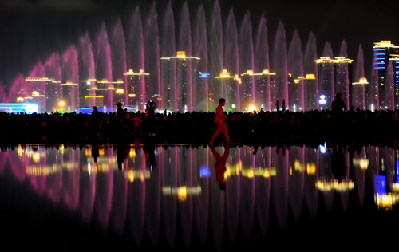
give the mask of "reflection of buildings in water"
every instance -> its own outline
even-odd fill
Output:
[[[366,182],[366,173],[370,165],[370,153],[366,153],[366,147],[362,147],[359,151],[354,151],[351,158],[352,160],[352,165],[353,165],[352,169],[356,186],[356,189],[360,205],[362,206],[364,202],[365,198]]]
[[[104,228],[111,227],[120,234],[126,222],[136,241],[140,241],[144,236],[151,235],[155,240],[160,231],[167,231],[164,238],[172,243],[178,239],[188,242],[193,233],[201,232],[202,241],[208,239],[211,231],[216,240],[227,236],[234,239],[240,230],[248,232],[256,222],[263,234],[267,233],[269,219],[276,217],[279,224],[283,226],[290,210],[297,219],[303,214],[298,206],[305,202],[311,216],[317,213],[318,195],[334,194],[335,201],[346,199],[341,196],[345,191],[356,189],[359,200],[367,200],[367,184],[373,180],[375,204],[381,209],[392,209],[399,202],[398,163],[398,151],[387,148],[366,147],[351,154],[351,163],[348,163],[349,152],[343,151],[344,172],[333,173],[330,154],[333,150],[291,146],[289,151],[276,151],[276,147],[265,147],[255,153],[249,148],[241,148],[231,149],[227,160],[225,177],[227,184],[227,192],[221,192],[212,177],[214,158],[208,148],[160,147],[155,148],[156,169],[151,172],[147,165],[143,148],[139,146],[130,146],[124,151],[123,172],[117,169],[117,153],[106,146],[98,146],[97,164],[90,148],[76,149],[58,146],[59,150],[40,146],[32,148],[20,145],[12,154],[5,153],[16,162],[9,162],[12,170],[20,172],[22,168],[38,193],[45,192],[53,202],[67,203],[68,208],[73,211],[78,211],[82,218],[87,221],[94,219]],[[179,226],[180,223],[188,223],[187,226]],[[176,236],[185,231],[185,236]],[[252,212],[246,211],[249,207],[253,208]]]
[[[305,166],[306,168],[305,159],[305,150],[303,147],[291,146],[289,153],[289,172],[290,176],[289,181],[289,203],[293,214],[295,219],[298,220],[302,213],[303,206],[304,186]]]
[[[375,191],[374,199],[376,204],[378,208],[386,210],[392,210],[394,206],[399,203],[399,174],[398,151],[396,150],[385,147],[375,151],[379,153],[378,160],[379,168],[377,173],[375,173],[374,178],[374,193]]]

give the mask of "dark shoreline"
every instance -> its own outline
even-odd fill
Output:
[[[100,113],[96,115],[69,113],[63,114],[18,114],[0,113],[0,144],[51,144],[55,143],[78,144],[111,144],[115,143],[152,144],[187,144],[206,145],[215,127],[213,121],[214,113],[191,112],[193,113],[156,114],[153,118],[146,117],[145,113],[127,113],[119,115],[115,113],[104,114]],[[228,120],[229,131],[234,145],[277,145],[282,143],[295,145],[304,144],[315,144],[325,142],[339,142],[364,144],[388,144],[394,147],[398,145],[399,135],[398,111],[380,111],[376,112],[364,111],[337,113],[329,111],[315,111],[300,113],[294,113],[288,112],[240,113],[228,113]],[[216,143],[221,145],[221,137]]]

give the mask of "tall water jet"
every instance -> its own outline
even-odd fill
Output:
[[[318,58],[317,53],[317,45],[316,38],[313,32],[310,32],[306,46],[305,50],[304,61],[304,70],[307,77],[304,81],[304,110],[308,111],[313,110],[318,108],[318,95],[317,72],[317,66],[314,61]]]
[[[342,96],[344,101],[346,105],[346,109],[349,110],[350,104],[350,92],[349,90],[350,86],[349,65],[348,63],[337,63],[335,69],[334,68],[335,73],[334,92],[333,94],[342,93]],[[346,40],[343,40],[341,44],[340,53],[339,52],[339,57],[343,57],[347,58],[348,57],[347,48],[347,44]]]
[[[303,81],[298,78],[304,76],[303,64],[302,43],[297,30],[295,30],[293,36],[292,40],[290,43],[288,53],[288,61],[289,83],[289,98],[290,110],[295,112],[299,111],[303,111]]]
[[[212,11],[213,11],[213,15],[208,15],[209,18],[208,23],[208,54],[209,66],[211,70],[211,76],[218,76],[222,70],[223,66],[223,35],[222,22],[221,11],[218,0],[216,0],[214,3]],[[209,92],[213,95],[210,96],[210,106],[212,111],[215,106],[222,93],[222,88],[218,81],[214,78],[212,78],[209,88]]]
[[[240,73],[239,59],[239,55],[238,34],[237,29],[236,18],[232,8],[230,9],[225,23],[224,30],[224,53],[223,51],[224,58],[223,60],[224,64],[224,68],[228,70],[232,75]],[[222,88],[222,94],[226,100],[226,107],[232,110],[235,110],[235,108],[240,109],[241,87],[243,86],[238,83],[230,78],[231,79],[220,79],[219,84]]]
[[[111,83],[113,80],[113,71],[111,51],[111,47],[110,47],[108,34],[104,23],[102,23],[97,34],[95,46],[95,51],[96,73],[97,79],[103,81],[102,85],[97,84],[97,95],[103,95],[105,98],[104,103],[107,108],[113,108],[113,86]]]
[[[31,82],[26,81],[24,86],[27,93],[27,95],[24,99],[25,102],[30,102],[37,103],[39,112],[42,113],[46,111],[46,101],[45,82],[39,81],[38,83],[37,81]],[[45,76],[45,69],[43,64],[40,60],[33,68],[29,74],[30,77],[41,77]]]
[[[162,22],[160,28],[161,35],[160,38],[161,47],[160,48],[160,52],[162,57],[169,57],[175,55],[176,51],[176,44],[175,25],[174,16],[171,4],[170,1],[162,18]],[[176,77],[175,72],[170,70],[167,64],[161,64],[161,79],[163,87],[161,91],[161,95],[163,98],[163,107],[170,110],[177,106],[175,94],[176,81]]]
[[[196,102],[193,98],[197,95],[193,93],[194,91],[193,86],[197,86],[197,77],[195,73],[197,72],[197,65],[194,61],[188,60],[184,62],[177,69],[177,78],[178,80],[176,88],[176,98],[181,101],[182,104],[187,104],[188,111],[193,111],[193,104]],[[198,55],[192,55],[192,40],[190,14],[188,10],[187,2],[185,2],[182,7],[180,15],[179,40],[179,44],[177,49],[180,51],[185,51],[187,57],[196,56]]]
[[[366,109],[366,99],[365,94],[366,88],[369,84],[366,79],[365,77],[364,64],[364,55],[363,50],[361,45],[358,45],[358,50],[354,74],[354,81],[356,81],[351,86],[352,88],[351,103],[354,108],[355,109],[359,109],[363,110]]]
[[[77,48],[72,44],[62,55],[62,76],[61,80],[62,84],[62,98],[70,102],[65,106],[69,111],[73,111],[74,109],[78,108],[79,104],[79,70],[78,55]]]
[[[61,82],[60,84],[62,74],[61,69],[61,61],[60,57],[58,53],[54,53],[50,55],[50,56],[47,60],[44,65],[45,67],[45,73],[46,77],[52,78],[57,82],[50,82],[46,83],[46,111],[53,111],[53,110],[58,104],[59,100],[61,100],[61,92],[62,94],[61,86]]]
[[[134,10],[130,18],[127,26],[126,39],[126,60],[128,68],[138,72],[142,69],[146,72],[149,72],[144,69],[144,42],[143,25],[141,21],[140,8],[138,5]],[[137,82],[138,88],[135,82],[131,89],[130,86],[130,82],[129,85],[128,91],[133,91],[132,88],[136,92],[135,94],[137,98],[129,98],[129,105],[132,106],[136,105],[138,110],[144,109],[144,104],[147,102],[146,91],[149,88],[145,85],[149,85],[148,80],[146,83],[145,78],[139,78],[138,83]]]
[[[329,106],[334,97],[334,88],[335,78],[334,63],[332,62],[333,54],[330,42],[326,42],[323,51],[322,57],[328,58],[326,60],[318,64],[318,93],[320,100],[322,100],[325,102],[319,102],[320,108],[325,109],[329,108]]]
[[[90,97],[95,95],[94,87],[95,89],[96,69],[94,58],[93,46],[88,32],[85,32],[79,39],[78,43],[79,57],[79,75],[82,82],[79,89],[80,95],[80,106],[82,107],[87,106],[92,107],[99,104],[96,104],[95,100],[91,99],[88,100],[84,98],[89,95]]]
[[[161,91],[160,80],[160,55],[159,38],[158,19],[155,2],[151,6],[148,14],[144,20],[144,43],[145,65],[145,69],[150,73],[149,80],[150,85],[148,85],[147,95],[147,99],[153,99],[153,97],[160,95]]]
[[[280,21],[275,37],[274,41],[273,62],[272,67],[276,73],[276,76],[271,86],[271,98],[273,102],[281,104],[285,101],[286,107],[289,107],[288,100],[288,82],[287,59],[287,51],[286,32],[283,23]]]
[[[256,82],[255,90],[257,90],[256,103],[262,108],[269,111],[273,108],[273,104],[270,97],[270,76],[267,71],[271,72],[270,69],[269,57],[268,34],[266,18],[262,17],[261,16],[258,26],[255,39],[254,57],[255,59],[255,72],[259,73],[263,73],[262,77],[254,81]]]
[[[123,83],[119,84],[114,84],[114,88],[113,97],[114,103],[118,103],[127,104],[127,88],[126,81],[124,74],[127,70],[126,56],[125,35],[122,25],[121,20],[117,19],[112,29],[110,39],[111,51],[112,51],[111,55],[113,70],[113,80],[118,81],[123,80]]]
[[[199,111],[209,111],[209,84],[210,82],[208,72],[209,74],[208,63],[207,31],[206,20],[204,10],[201,5],[197,10],[194,23],[193,34],[193,55],[200,57],[200,61],[198,67],[199,71],[205,74],[200,75],[200,79],[198,80],[198,84],[195,91],[197,95],[196,100],[197,107],[195,109]]]
[[[243,80],[243,82],[240,88],[242,100],[241,105],[241,111],[249,111],[250,107],[254,107],[259,108],[259,104],[255,104],[256,100],[255,89],[255,78],[253,74],[254,68],[254,53],[252,33],[251,15],[248,11],[244,16],[240,27],[239,34],[239,42],[240,70],[243,72],[249,71]]]

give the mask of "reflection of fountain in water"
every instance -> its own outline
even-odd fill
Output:
[[[315,217],[319,209],[318,196],[322,198],[322,209],[332,210],[334,204],[347,211],[351,206],[349,202],[356,196],[356,202],[363,202],[369,199],[364,188],[368,188],[365,170],[370,169],[371,174],[386,174],[386,180],[389,185],[396,181],[392,171],[395,161],[395,151],[387,148],[368,147],[353,155],[344,150],[344,161],[347,168],[345,177],[354,179],[357,193],[352,194],[324,187],[325,192],[319,193],[316,181],[334,179],[335,173],[328,146],[322,146],[318,149],[296,146],[288,148],[266,147],[257,149],[248,147],[231,149],[226,165],[226,191],[221,191],[214,175],[215,158],[208,148],[192,148],[185,146],[164,147],[148,146],[143,147],[116,146],[116,152],[111,146],[77,149],[61,146],[57,149],[39,147],[19,146],[15,151],[10,150],[0,153],[0,168],[10,170],[20,183],[29,182],[38,194],[47,196],[53,203],[64,205],[73,213],[79,213],[83,221],[89,223],[93,220],[102,230],[109,230],[121,235],[126,231],[132,234],[132,238],[137,245],[149,238],[154,245],[166,242],[171,247],[183,245],[188,248],[195,243],[208,244],[213,242],[216,247],[221,247],[225,242],[226,234],[229,241],[234,241],[242,236],[251,238],[254,230],[260,230],[265,237],[274,229],[269,229],[270,224],[276,224],[280,229],[290,224],[289,217],[294,216],[293,221],[300,221],[303,216]],[[217,148],[218,153],[223,153],[224,148]],[[6,176],[7,172],[2,169],[2,176]],[[117,162],[122,162],[118,170]],[[382,159],[385,166],[381,168]]]

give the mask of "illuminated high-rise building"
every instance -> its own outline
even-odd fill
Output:
[[[227,111],[235,111],[239,109],[239,98],[243,99],[242,98],[237,96],[237,85],[243,86],[241,79],[238,75],[231,75],[228,71],[227,69],[223,69],[221,73],[218,76],[214,77],[218,80],[217,85],[219,85],[222,87],[218,89],[221,90],[220,96],[224,98],[226,100],[225,109]],[[218,99],[215,99],[216,104],[218,101]]]
[[[252,70],[247,70],[247,72],[242,74],[241,73],[242,83],[240,86],[240,92],[239,99],[241,100],[240,105],[240,111],[246,111],[251,112],[254,110],[258,110],[259,108],[256,103],[255,98],[256,97],[252,97],[252,87],[255,81],[254,71]]]
[[[379,107],[382,109],[388,108],[386,97],[387,91],[387,80],[386,80],[389,63],[392,59],[394,63],[394,72],[393,70],[394,78],[394,89],[395,97],[397,97],[396,92],[399,96],[399,67],[396,68],[397,64],[397,60],[399,52],[399,47],[391,43],[391,41],[382,41],[378,42],[375,42],[373,48],[373,69],[377,71],[376,82],[373,81],[373,85],[378,85],[378,95]],[[397,104],[397,102],[394,103]]]
[[[349,90],[350,86],[350,71],[351,73],[350,64],[354,61],[344,57],[336,57],[333,59],[330,57],[321,57],[315,61],[318,65],[318,107],[321,109],[329,109],[332,102],[334,98],[337,93],[341,93],[348,110],[350,103],[350,94]]]
[[[315,74],[306,74],[305,77],[301,76],[294,78],[294,76],[290,75],[288,77],[290,89],[289,96],[290,101],[289,103],[291,107],[289,108],[294,112],[298,112],[302,111],[315,109],[316,103],[317,92],[315,92],[316,79]],[[302,93],[302,92],[306,93],[307,92],[312,92],[307,96]]]
[[[40,113],[48,112],[52,112],[57,103],[57,101],[61,99],[61,89],[60,82],[48,77],[26,77],[25,80],[28,86],[27,89],[30,93],[25,98],[25,100],[38,104]]]
[[[161,57],[161,65],[163,79],[162,81],[164,85],[163,96],[165,97],[161,97],[164,101],[164,108],[168,110],[181,112],[192,111],[196,104],[196,94],[198,79],[198,65],[200,58],[187,56],[184,51],[178,51],[175,57]],[[151,94],[151,96],[158,96],[161,94]]]
[[[62,99],[65,103],[65,107],[67,111],[74,111],[79,105],[79,94],[78,96],[79,89],[79,85],[76,83],[71,82],[67,81],[66,83],[61,84],[62,90]]]
[[[369,83],[365,77],[361,77],[359,81],[352,83],[352,88],[351,103],[354,108],[355,109],[359,109],[363,110],[366,109],[366,97],[365,93],[367,88],[365,87],[370,84]]]
[[[392,66],[391,72],[387,73],[391,75],[391,74],[394,76],[390,76],[393,82],[393,100],[394,108],[392,109],[399,109],[399,54],[391,54],[389,60],[392,65],[391,68]]]
[[[145,105],[149,97],[147,97],[147,91],[148,79],[149,73],[147,73],[142,69],[139,70],[139,72],[135,72],[131,69],[129,69],[129,71],[123,74],[128,77],[127,78],[127,106],[137,110],[143,110],[145,109]]]
[[[240,99],[242,99],[241,106],[241,111],[249,111],[254,109],[260,111],[260,109],[271,110],[273,106],[270,96],[270,90],[271,76],[275,76],[277,73],[271,73],[269,69],[264,69],[261,73],[256,73],[252,70],[249,70],[245,73],[241,74],[242,78],[242,85],[240,85],[240,90],[241,94]],[[252,95],[252,81],[256,82],[255,83],[255,90],[256,96],[255,98],[251,97]]]
[[[305,78],[303,80],[304,100],[305,111],[309,111],[314,110],[318,108],[318,88],[317,81],[316,77],[314,73],[308,73],[310,74],[306,74]]]

